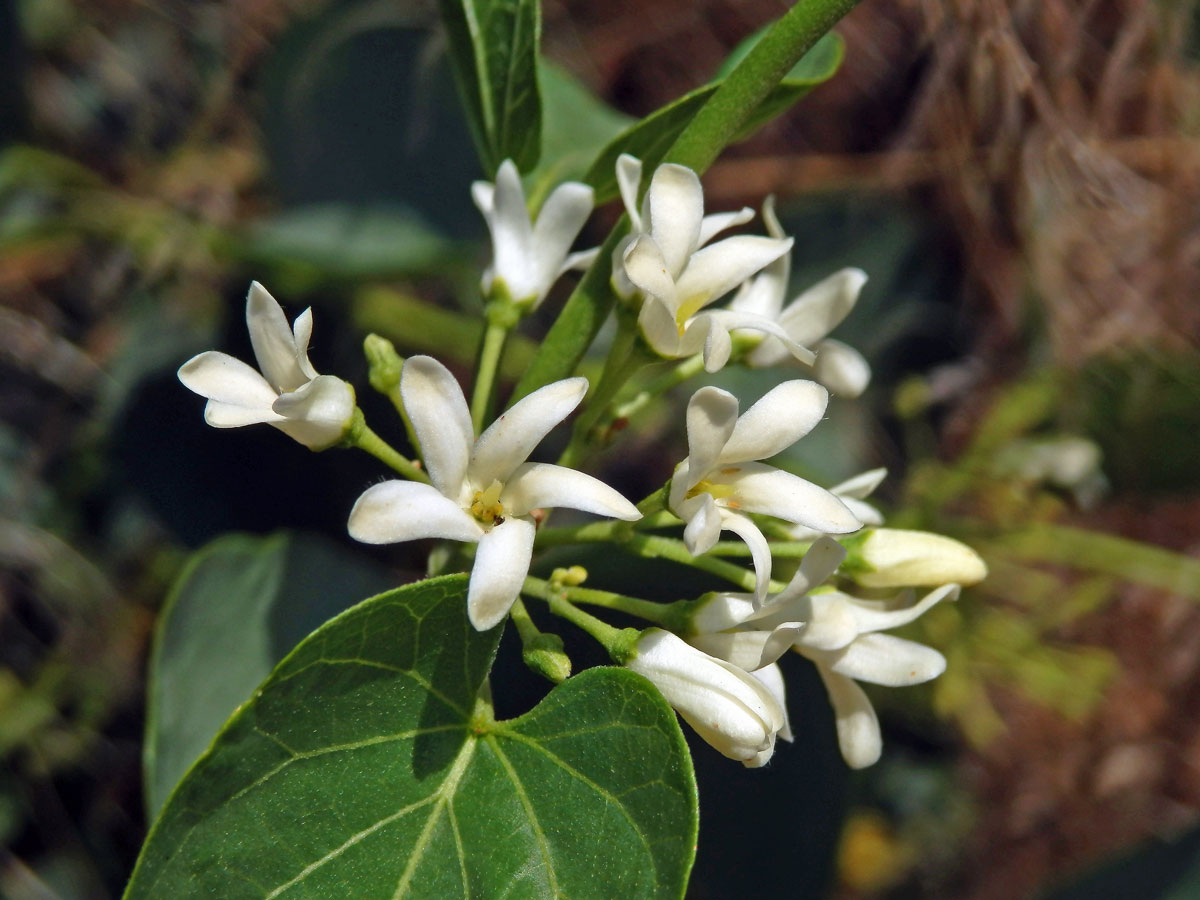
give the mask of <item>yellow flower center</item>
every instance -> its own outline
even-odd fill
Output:
[[[686,497],[690,499],[701,493],[709,493],[716,500],[728,500],[735,495],[736,490],[734,485],[713,482],[704,478],[687,492]],[[738,503],[729,501],[726,505],[736,508]],[[721,470],[725,472],[730,470]]]
[[[707,304],[709,297],[704,294],[699,294],[688,298],[678,307],[676,314],[676,322],[679,335],[683,335],[686,321]]]
[[[489,526],[503,522],[504,508],[499,499],[503,486],[497,479],[485,490],[475,492],[470,508],[471,513],[482,525]]]

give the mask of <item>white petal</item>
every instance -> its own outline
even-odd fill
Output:
[[[565,182],[554,189],[542,206],[532,232],[532,249],[536,257],[540,287],[543,295],[558,276],[572,244],[589,216],[593,207],[594,192],[590,186],[576,182]]]
[[[878,761],[882,751],[882,739],[877,716],[866,694],[851,680],[818,665],[818,670],[825,685],[834,711],[841,753],[848,766],[857,769],[867,767]]]
[[[642,172],[642,164],[640,160],[628,154],[621,154],[618,158],[616,165],[616,178],[623,203],[631,221],[632,231],[635,233],[643,231],[637,201]]]
[[[734,236],[703,248],[693,253],[683,273],[675,277],[677,294],[688,316],[734,288],[768,264],[789,251],[792,244],[791,238],[783,241],[759,236]]]
[[[423,538],[442,538],[461,541],[477,541],[484,535],[481,526],[455,502],[445,497],[431,486],[415,482],[392,480],[375,485],[363,493],[354,505],[349,517],[348,530],[352,537],[365,543],[384,544]]]
[[[828,592],[805,597],[788,610],[789,617],[794,616],[807,622],[807,626],[794,643],[801,652],[811,651],[814,659],[821,653],[835,653],[848,646],[860,636],[855,606],[851,598],[839,592]]]
[[[492,228],[494,258],[493,269],[496,277],[503,279],[514,299],[520,301],[536,297],[538,293],[538,274],[535,262],[536,247],[533,242],[533,233],[520,176],[512,161],[506,159],[500,166],[497,172],[493,197],[494,209]]]
[[[686,413],[686,425],[689,453],[688,459],[689,469],[693,476],[688,488],[692,487],[716,467],[730,437],[735,432],[738,419],[738,401],[732,394],[719,388],[708,386],[697,390],[689,401]]]
[[[738,421],[720,457],[722,463],[766,459],[791,446],[815,427],[824,415],[828,400],[828,392],[819,384],[809,381],[792,380],[777,385],[746,411]]]
[[[226,354],[215,351],[206,351],[192,358],[177,370],[179,379],[188,389],[221,405],[239,408],[258,414],[269,411],[278,394],[257,371],[250,366]]]
[[[468,589],[468,616],[475,629],[484,632],[502,621],[517,598],[528,572],[536,529],[532,519],[513,517],[494,527],[480,539]]]
[[[261,371],[269,384],[279,393],[291,392],[310,380],[299,365],[295,338],[281,307],[260,283],[256,281],[251,284],[247,298],[246,320],[253,349]]]
[[[418,441],[423,462],[434,486],[446,496],[456,501],[461,501],[474,435],[469,411],[461,388],[449,370],[436,360],[427,356],[413,356],[404,361],[401,373],[400,391],[405,410],[411,422]]]
[[[734,497],[719,501],[720,505],[746,512],[769,515],[812,528],[825,534],[840,534],[858,530],[860,524],[841,501],[828,491],[795,475],[760,464],[751,462],[721,469],[711,480],[734,486]],[[733,467],[737,472],[726,474]]]
[[[786,689],[782,671],[777,664],[773,663],[749,673],[765,686],[775,699],[783,713],[784,722],[778,733],[779,737],[790,742],[794,739],[787,714],[786,699]]]
[[[674,314],[664,301],[651,294],[644,298],[639,314],[638,323],[639,328],[648,345],[657,353],[665,358],[677,358],[684,355],[681,339]]]
[[[841,498],[853,515],[866,526],[878,527],[884,524],[884,518],[880,511],[869,503],[839,494]]]
[[[871,374],[870,365],[857,350],[836,340],[826,339],[818,344],[814,373],[817,379],[837,395],[852,398],[861,395],[870,382]]]
[[[864,499],[872,494],[887,476],[887,469],[882,467],[863,472],[848,479],[831,488],[831,491],[844,498]]]
[[[760,332],[770,338],[773,346],[780,348],[782,355],[780,362],[789,354],[798,361],[806,365],[812,365],[818,358],[815,352],[792,341],[783,328],[775,321],[759,314],[731,309],[717,309],[702,313],[719,321],[726,330],[744,333],[748,331]]]
[[[600,246],[568,254],[562,264],[556,276],[571,270],[582,271],[588,270],[598,257]]]
[[[953,602],[958,598],[961,588],[956,584],[948,584],[940,587],[928,593],[918,602],[904,608],[891,610],[878,610],[869,608],[859,604],[854,604],[853,611],[857,625],[857,630],[861,633],[881,631],[899,627],[914,621],[934,606],[943,601]]]
[[[884,634],[868,634],[860,637],[843,650],[828,655],[827,662],[832,671],[853,679],[893,687],[909,686],[925,682],[937,677],[945,671],[946,659],[937,651],[919,643]]]
[[[587,378],[574,377],[547,384],[523,398],[495,420],[476,441],[468,470],[470,481],[483,490],[495,480],[505,483],[516,468],[523,463],[541,440],[576,408],[588,389]]]
[[[831,275],[806,290],[788,305],[781,314],[780,321],[794,340],[801,344],[810,345],[824,337],[845,318],[854,306],[867,277],[863,271],[855,268],[845,268]]]
[[[245,407],[209,400],[205,408],[204,415],[206,423],[213,427],[222,428],[240,427],[248,425],[264,423],[273,424],[283,421],[283,417],[277,414],[268,407]]]
[[[703,347],[704,366],[707,372],[714,373],[721,370],[728,361],[732,351],[732,340],[729,332],[718,319],[706,314],[702,314],[695,318],[704,320],[705,329],[707,334]]]
[[[351,386],[334,375],[319,376],[293,392],[282,394],[273,404],[273,411],[284,417],[285,421],[272,423],[299,442],[314,450],[325,449],[341,440],[350,427],[355,407],[355,394]]]
[[[751,617],[754,613],[754,594],[740,593],[720,593],[712,596],[692,615],[691,626],[695,633],[705,633],[721,631],[735,627]]]
[[[646,226],[662,254],[666,267],[672,278],[678,278],[698,244],[703,212],[703,191],[698,177],[692,169],[674,164],[663,164],[656,169],[647,193],[648,220]]]
[[[485,181],[474,181],[471,186],[471,194],[473,201],[487,222],[490,230],[494,212],[494,197],[495,189],[493,184]]]
[[[688,549],[694,556],[708,552],[718,540],[722,527],[722,517],[711,496],[705,492],[695,497],[685,500],[675,511],[686,523],[683,538]]]
[[[797,623],[788,623],[769,631],[728,631],[698,634],[689,637],[689,642],[710,655],[723,659],[744,670],[751,673],[773,663],[792,647],[795,637],[804,626]]]
[[[735,532],[750,548],[756,576],[756,603],[761,604],[766,597],[771,577],[772,561],[769,543],[757,526],[747,517],[722,511],[722,528]]]
[[[747,223],[754,218],[754,210],[748,207],[744,207],[740,210],[732,212],[711,214],[704,216],[700,226],[697,246],[703,246],[722,231]]]
[[[505,483],[500,499],[506,511],[511,508],[513,515],[524,515],[536,508],[565,507],[628,521],[640,519],[641,514],[634,505],[618,492],[593,476],[562,466],[538,463],[527,463],[518,467]]]
[[[309,379],[315,379],[318,375],[308,358],[308,350],[313,329],[313,317],[311,307],[304,310],[293,323],[293,337],[296,350],[297,363],[305,376]]]
[[[828,536],[819,536],[805,554],[795,574],[784,590],[769,598],[764,608],[773,607],[804,595],[827,580],[835,572],[847,555],[846,548]]]
[[[639,290],[662,300],[673,312],[675,307],[675,293],[674,280],[669,272],[660,249],[653,239],[645,235],[641,235],[632,240],[625,249],[622,259],[622,267],[627,278]]]

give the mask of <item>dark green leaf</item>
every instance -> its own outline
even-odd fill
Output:
[[[716,80],[685,95],[655,111],[625,131],[605,147],[593,163],[584,180],[595,188],[597,204],[606,202],[619,194],[614,172],[617,157],[625,152],[641,159],[648,172],[658,165],[679,135],[715,92],[727,71],[723,70]],[[833,76],[841,64],[844,46],[839,36],[831,32],[822,37],[797,63],[753,114],[739,133],[738,138],[743,140],[768,121],[780,114],[815,87]],[[733,63],[741,59],[761,36],[761,32],[738,47],[730,58]]]
[[[540,4],[535,0],[442,0],[441,7],[449,39],[451,62],[483,166],[491,176],[505,158],[511,158],[520,170],[527,171],[536,166],[541,148],[541,102],[537,73],[540,32]]]
[[[321,628],[296,648],[233,718],[173,794],[143,849],[126,898],[424,898],[432,900],[569,897],[573,899],[681,898],[694,854],[697,806],[690,762],[674,715],[653,687],[626,669],[592,669],[568,680],[527,715],[497,724],[478,701],[502,629],[476,633],[465,617],[466,576],[428,580],[366,601]]]
[[[145,762],[145,801],[151,816],[158,813],[172,788],[208,746],[224,722],[299,641],[333,615],[395,583],[384,570],[359,559],[321,538],[301,535],[279,534],[264,538],[230,534],[195,553],[175,584],[160,621],[150,664]]]

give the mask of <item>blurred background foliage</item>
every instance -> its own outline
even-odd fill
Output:
[[[951,660],[947,674],[923,690],[877,694],[889,738],[883,763],[850,779],[837,762],[823,694],[796,659],[791,706],[802,739],[764,772],[745,772],[695,746],[704,815],[692,897],[1195,897],[1200,759],[1200,78],[1193,0],[867,0],[838,28],[847,48],[841,74],[722,159],[705,177],[710,209],[757,203],[772,191],[796,245],[793,277],[797,290],[841,265],[860,265],[872,279],[839,335],[870,358],[876,377],[863,403],[840,402],[786,464],[829,483],[874,465],[891,470],[880,496],[892,525],[943,531],[976,545],[992,567],[989,580],[913,627]],[[430,4],[374,0],[0,0],[0,832],[0,896],[18,899],[118,897],[146,828],[141,747],[150,633],[187,553],[225,532],[313,531],[349,554],[344,516],[377,467],[347,454],[314,455],[267,429],[215,433],[173,374],[190,354],[213,346],[246,356],[241,300],[252,277],[266,283],[290,312],[317,305],[316,367],[354,380],[369,417],[389,439],[387,403],[367,390],[359,341],[373,329],[406,353],[432,351],[464,372],[474,355],[484,229],[466,189],[479,174]],[[548,0],[544,8],[545,159],[533,177],[534,195],[586,165],[614,132],[712,78],[734,45],[780,12],[776,0],[662,0],[653,4]],[[678,393],[660,399],[602,462],[631,496],[662,483],[679,455]],[[505,364],[515,379],[557,306],[552,297]],[[419,547],[374,554],[398,579],[417,576]],[[721,383],[754,397],[779,375],[725,372]],[[534,690],[514,668],[511,697]],[[601,210],[592,239],[616,213]]]

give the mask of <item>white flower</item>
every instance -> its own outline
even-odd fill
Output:
[[[572,378],[548,384],[517,402],[476,439],[465,398],[451,372],[428,356],[414,356],[404,362],[399,389],[432,485],[395,480],[372,486],[359,498],[349,516],[349,533],[366,543],[390,543],[430,537],[479,543],[468,591],[468,616],[477,630],[486,630],[501,622],[517,597],[529,568],[535,532],[531,510],[548,507],[567,507],[626,520],[641,518],[636,508],[619,493],[589,475],[555,465],[526,462],[527,457],[548,432],[574,410],[588,389],[585,378]]]
[[[864,586],[886,588],[912,586],[932,586],[954,582],[970,586],[981,581],[987,576],[987,567],[978,553],[964,543],[943,535],[921,531],[879,528],[864,533],[847,543],[850,554],[845,570],[853,580]]]
[[[493,242],[493,264],[483,275],[482,288],[485,295],[490,294],[497,282],[503,284],[512,301],[531,310],[540,304],[557,278],[587,254],[568,255],[570,248],[593,208],[593,188],[582,183],[565,182],[554,189],[544,203],[535,223],[531,221],[518,171],[512,160],[505,160],[498,168],[495,185],[481,181],[472,184],[472,197],[486,219]]]
[[[758,330],[773,336],[805,363],[815,362],[812,352],[791,340],[784,328],[760,315],[729,309],[700,311],[790,250],[793,240],[737,235],[708,246],[708,241],[721,230],[748,221],[753,215],[750,210],[704,217],[702,186],[694,170],[670,163],[659,166],[653,176],[640,214],[636,209],[636,196],[641,174],[641,162],[626,155],[618,160],[617,175],[622,195],[633,225],[633,234],[619,245],[614,258],[613,281],[618,292],[626,296],[640,290],[644,295],[638,322],[646,342],[661,356],[675,358],[703,352],[707,371],[718,371],[730,357],[732,328]]]
[[[742,761],[748,767],[761,766],[771,757],[777,733],[788,726],[784,710],[771,688],[742,669],[697,650],[672,633],[653,627],[643,632],[637,643],[636,655],[624,665],[651,681],[661,692],[666,700],[701,737],[726,757]]]
[[[867,279],[866,274],[857,268],[842,269],[804,291],[784,307],[790,275],[790,256],[785,254],[765,267],[756,277],[746,282],[729,305],[730,310],[749,315],[757,315],[779,324],[793,343],[816,350],[816,361],[812,364],[814,377],[836,394],[851,397],[860,395],[870,381],[870,366],[858,351],[827,336],[852,310]],[[794,354],[790,345],[768,334],[749,355],[746,363],[759,368],[778,365]],[[763,207],[763,216],[768,232],[774,239],[786,237],[775,213],[773,198],[768,198]]]
[[[864,527],[882,525],[884,520],[880,510],[865,501],[883,481],[887,473],[886,468],[878,468],[858,474],[830,488],[830,492],[839,498],[862,523]],[[820,532],[801,526],[796,526],[788,531],[795,541],[814,540],[820,536]]]
[[[752,595],[731,593],[714,595],[693,614],[688,641],[704,651],[740,667],[762,670],[790,647],[814,662],[826,686],[834,711],[842,756],[851,767],[860,768],[873,764],[880,755],[882,743],[878,720],[868,699],[855,680],[893,687],[917,684],[939,676],[945,669],[945,658],[933,648],[878,632],[908,624],[940,601],[956,599],[961,588],[955,584],[940,586],[917,602],[899,606],[889,602],[863,600],[835,590],[813,591],[837,569],[846,551],[827,536],[816,541],[790,584],[755,610]]]
[[[227,428],[259,423],[268,423],[313,450],[325,449],[343,438],[351,425],[356,403],[353,387],[335,376],[316,374],[306,354],[313,326],[311,309],[306,309],[296,320],[292,331],[281,308],[261,284],[253,282],[248,293],[246,317],[252,345],[260,371],[226,354],[210,350],[193,357],[178,370],[178,377],[187,388],[209,399],[205,409],[205,420],[214,427]]]
[[[827,390],[812,381],[788,381],[773,388],[739,418],[736,397],[716,387],[701,388],[690,400],[687,411],[688,457],[677,467],[671,481],[668,508],[686,522],[684,541],[695,556],[711,549],[723,529],[733,531],[750,547],[757,578],[757,595],[760,600],[767,594],[771,567],[770,547],[760,529],[743,513],[757,513],[772,516],[825,533],[844,533],[857,530],[861,525],[844,503],[830,492],[795,475],[757,462],[779,453],[808,433],[822,419],[828,398]]]

